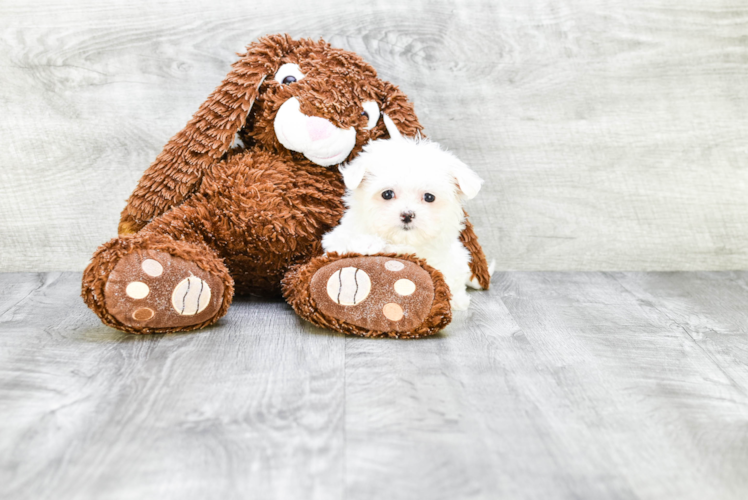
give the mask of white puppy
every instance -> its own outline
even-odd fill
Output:
[[[418,255],[442,273],[452,293],[451,307],[456,310],[467,310],[470,300],[465,285],[481,288],[470,280],[470,254],[459,240],[460,233],[464,226],[463,200],[475,198],[483,182],[472,170],[451,153],[444,150],[436,143],[425,139],[416,140],[402,137],[389,117],[383,116],[392,139],[371,141],[356,158],[341,170],[347,190],[344,200],[348,208],[337,227],[323,237],[322,244],[326,252],[373,254],[381,252]]]

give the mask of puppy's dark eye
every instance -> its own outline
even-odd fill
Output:
[[[381,195],[383,199],[388,200],[392,199],[394,196],[394,192],[391,190],[387,190],[383,192],[382,193]]]
[[[361,114],[361,115],[366,117],[368,121],[369,115],[367,111],[363,111]]]
[[[283,77],[282,83],[285,84],[289,84],[293,83],[297,81],[296,77],[291,75],[289,75],[284,78]]]
[[[435,201],[435,197],[433,194],[429,193],[425,193],[424,196],[424,201],[428,202],[426,203],[431,203]]]

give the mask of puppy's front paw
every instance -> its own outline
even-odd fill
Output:
[[[368,237],[362,237],[356,244],[356,248],[360,248],[360,250],[354,250],[360,253],[366,255],[371,255],[379,253],[383,253],[385,250],[386,244],[384,240],[378,237],[374,236],[370,236]]]
[[[394,244],[389,244],[384,247],[382,251],[386,253],[393,253],[397,254],[402,255],[416,254],[417,252],[416,248],[412,246],[408,245]]]
[[[464,289],[453,294],[453,296],[450,302],[451,306],[453,310],[468,310],[470,302],[470,297]]]

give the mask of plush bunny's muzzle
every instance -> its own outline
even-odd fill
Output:
[[[274,127],[275,133],[280,143],[289,150],[301,153],[311,161],[321,166],[331,166],[340,163],[348,157],[356,143],[356,132],[353,126],[346,129],[337,128],[331,121],[315,116],[307,116],[300,111],[300,102],[295,96],[285,101],[278,111],[274,120]]]

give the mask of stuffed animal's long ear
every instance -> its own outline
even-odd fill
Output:
[[[366,170],[366,164],[360,156],[356,160],[344,166],[340,166],[339,170],[343,176],[343,179],[346,187],[350,190],[356,189],[362,183]]]
[[[224,80],[200,107],[186,126],[169,141],[153,163],[145,172],[121,215],[120,234],[136,232],[148,222],[173,206],[180,204],[199,184],[205,170],[224,155],[230,147],[236,134],[246,122],[247,117],[265,79],[276,71],[280,64],[280,59],[295,47],[296,42],[286,35],[275,35],[262,38],[248,46],[246,53],[242,54]]]
[[[412,103],[408,101],[407,96],[396,86],[388,82],[381,81],[382,105],[381,114],[388,116],[399,131],[404,136],[415,138],[418,133],[422,134],[423,128],[419,122]]]
[[[455,157],[450,166],[452,174],[455,178],[460,191],[464,194],[465,199],[471,199],[475,197],[480,190],[483,180],[471,169],[464,163]]]

